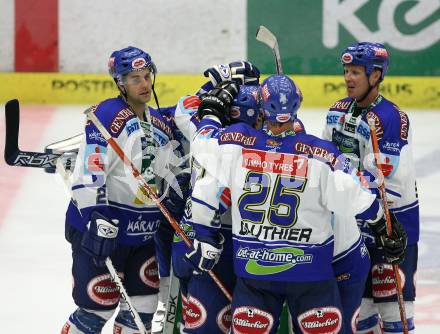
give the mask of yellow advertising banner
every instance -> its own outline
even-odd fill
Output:
[[[113,81],[108,75],[102,74],[36,73],[0,73],[0,104],[17,97],[24,104],[79,104],[84,105],[95,104],[105,99],[116,96],[118,92]],[[381,93],[403,109],[407,108],[416,109],[440,109],[440,77],[420,77],[406,76],[392,77],[388,76],[380,87]],[[304,96],[303,107],[315,107],[326,108],[335,101],[345,96],[345,88],[343,76],[299,75],[292,77],[302,90]],[[161,107],[172,105],[183,95],[194,93],[207,79],[200,75],[178,74],[162,74],[157,77],[155,86]]]

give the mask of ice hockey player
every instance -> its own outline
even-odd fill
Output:
[[[349,159],[345,158],[332,144],[305,133],[294,134],[293,124],[301,99],[301,92],[290,78],[278,75],[267,78],[261,85],[262,104],[268,128],[264,132],[239,123],[220,130],[227,121],[233,98],[237,92],[237,85],[225,82],[219,85],[200,103],[199,112],[203,119],[192,146],[194,158],[223,185],[231,189],[234,268],[237,278],[232,304],[232,333],[246,333],[256,328],[267,333],[276,333],[283,302],[287,301],[292,318],[296,319],[302,331],[309,331],[313,328],[314,333],[340,332],[342,325],[341,304],[332,266],[334,237],[330,221],[332,211],[338,214],[358,217],[367,220],[390,256],[402,253],[405,246],[405,236],[398,222],[393,220],[396,233],[393,239],[387,237],[381,208],[375,196],[359,182],[356,171],[351,172]],[[197,241],[191,255],[201,271],[212,269],[222,250],[217,226],[199,224],[194,220]]]
[[[400,263],[400,273],[403,284],[403,292],[408,325],[410,332],[414,330],[415,275],[417,267],[419,228],[419,209],[411,144],[411,130],[408,115],[379,93],[379,86],[386,74],[389,63],[389,54],[383,44],[377,43],[361,42],[349,46],[342,52],[341,59],[344,70],[344,76],[348,97],[335,102],[330,108],[326,120],[323,138],[334,142],[342,152],[349,155],[356,162],[360,171],[368,170],[372,172],[377,168],[373,164],[374,158],[368,123],[368,119],[372,119],[375,125],[381,154],[381,162],[385,168],[382,172],[391,211],[403,226],[408,236],[408,245],[403,256],[386,261],[383,251],[377,243],[366,221],[358,221],[373,262],[367,282],[357,327],[359,333],[381,333],[381,321],[385,333],[403,333],[391,263]]]
[[[191,200],[191,226],[193,220],[206,222],[206,224],[213,224],[218,227],[224,241],[223,246],[224,251],[220,257],[216,269],[216,273],[229,291],[233,291],[235,284],[235,275],[233,274],[232,253],[231,213],[229,208],[231,204],[230,199],[230,190],[218,184],[218,181],[203,168],[194,161],[193,167],[195,178]],[[184,259],[190,262],[191,271],[196,270],[197,274],[189,277],[187,284],[185,323],[185,333],[216,333],[220,334],[228,332],[231,324],[230,302],[207,273],[198,271],[197,263],[193,263],[191,254]],[[255,127],[261,127],[259,92],[259,86],[254,85],[250,86],[241,85],[238,94],[233,103],[230,122],[234,123],[243,122]],[[188,247],[183,251],[188,252]]]
[[[152,316],[156,308],[159,281],[153,236],[164,218],[152,200],[145,195],[136,181],[91,121],[85,124],[85,135],[80,147],[73,175],[72,198],[66,214],[66,239],[71,243],[73,260],[72,273],[74,281],[72,295],[77,308],[70,316],[61,333],[100,333],[104,325],[112,315],[119,303],[120,309],[114,324],[114,332],[123,334],[139,332],[125,304],[121,302],[118,289],[111,281],[104,259],[110,257],[117,271],[123,279],[124,285],[146,328],[150,329]],[[118,97],[106,100],[92,107],[94,113],[143,175],[150,187],[162,195],[164,185],[173,181],[168,177],[175,174],[177,166],[169,166],[170,157],[178,156],[180,152],[174,151],[171,142],[175,137],[170,120],[164,117],[156,110],[147,106],[154,92],[153,85],[156,68],[150,56],[138,48],[128,47],[112,53],[109,63],[109,71],[116,83],[120,93]],[[163,199],[169,208],[184,206],[179,203],[172,203],[178,196]]]
[[[173,267],[174,273],[179,279],[182,298],[184,307],[186,307],[188,288],[191,292],[188,308],[183,310],[183,317],[186,321],[185,332],[192,333],[222,333],[227,331],[230,325],[230,304],[208,275],[193,275],[194,267],[184,260],[184,255],[189,249],[176,234],[173,245]],[[259,106],[257,102],[258,90],[259,71],[255,66],[246,61],[237,61],[227,64],[217,65],[205,70],[205,76],[209,76],[210,81],[201,88],[196,94],[183,97],[179,100],[176,109],[170,114],[181,132],[191,141],[197,129],[199,122],[197,115],[197,109],[200,102],[200,97],[206,94],[219,82],[227,80],[233,80],[239,84],[247,85],[240,90],[241,95],[234,100],[235,113],[231,118],[233,122],[244,121],[253,125],[258,118]],[[226,234],[230,233],[230,216],[227,212],[223,215],[229,204],[229,198],[228,189],[222,189],[217,193],[216,181],[214,178],[211,190],[215,190],[217,203],[211,203],[221,214],[215,211],[215,218],[220,220]],[[229,240],[225,246],[225,255],[220,261],[219,265],[226,270],[220,270],[219,275],[231,292],[234,285],[235,279],[232,274],[232,263],[226,254],[233,250]],[[189,238],[193,239],[192,222],[192,204],[199,207],[202,203],[192,202],[189,198],[181,225],[182,229],[186,231]],[[198,173],[206,173],[195,162],[192,169],[193,181],[197,178]],[[205,219],[214,219],[214,212],[205,209]]]
[[[331,218],[331,223],[334,233],[333,268],[337,283],[342,305],[343,328],[342,333],[356,333],[356,323],[359,313],[365,284],[371,263],[368,251],[361,234],[354,216],[349,216],[333,214]],[[296,117],[294,129],[297,134],[306,131],[304,125]],[[293,328],[298,332],[300,332],[298,324],[293,318]]]

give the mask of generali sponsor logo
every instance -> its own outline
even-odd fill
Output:
[[[133,112],[127,108],[121,110],[117,113],[110,126],[110,131],[114,134],[118,134],[124,126],[127,119],[128,119],[135,116]]]
[[[372,111],[369,111],[366,115],[367,120],[373,120],[378,140],[379,140],[383,137],[384,131],[383,126],[377,114]]]
[[[400,122],[400,136],[402,140],[407,140],[408,136],[409,128],[409,121],[408,117],[404,112],[400,111],[399,110]]]
[[[338,101],[334,103],[330,108],[331,109],[346,110],[350,106],[351,102],[352,101]]]
[[[227,133],[223,133],[220,137],[220,140],[224,142],[234,142],[242,144],[245,146],[252,146],[254,145],[256,141],[256,137],[254,136],[247,136],[242,133],[238,132],[225,132]]]
[[[174,138],[172,129],[171,128],[171,127],[162,120],[152,115],[151,118],[151,123],[156,127],[162,130],[169,138],[169,139],[173,139]]]

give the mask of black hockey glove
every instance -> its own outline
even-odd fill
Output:
[[[370,223],[369,226],[373,232],[375,237],[375,241],[377,246],[384,251],[387,262],[394,264],[399,264],[403,262],[405,257],[405,251],[407,244],[407,235],[402,225],[398,221],[393,213],[390,212],[391,221],[392,225],[392,235],[390,238],[387,234],[386,221],[385,216],[381,217],[375,224]]]
[[[119,221],[115,219],[109,219],[96,211],[92,211],[90,218],[90,224],[88,230],[83,235],[81,245],[84,252],[91,256],[98,267],[105,267],[105,259],[113,253],[117,245],[117,241],[118,229],[117,225]]]
[[[235,61],[228,64],[229,65],[224,64],[216,65],[205,70],[204,75],[205,77],[209,77],[214,87],[215,86],[224,81],[232,81],[240,85],[257,85],[259,82],[260,72],[256,66],[251,63],[247,61]]]
[[[219,119],[224,127],[230,123],[230,109],[232,105],[234,99],[238,93],[239,88],[237,84],[233,82],[229,81],[224,81],[217,85],[213,90],[209,92],[207,96],[203,99],[198,108],[198,114],[201,119],[207,115],[213,115],[219,118]]]

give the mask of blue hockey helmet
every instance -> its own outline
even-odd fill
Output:
[[[121,82],[123,76],[131,72],[141,70],[145,68],[149,69],[154,75],[157,72],[156,67],[149,54],[140,49],[135,47],[129,46],[129,47],[119,50],[113,52],[110,57],[108,64],[109,72],[111,76],[119,82]]]
[[[388,68],[389,63],[389,59],[388,52],[383,44],[379,43],[365,42],[361,42],[348,46],[343,52],[341,56],[341,61],[343,65],[347,64],[360,65],[365,67],[366,76],[370,76],[375,68],[381,70],[381,77],[380,81],[383,80]]]
[[[296,84],[287,75],[272,75],[263,81],[261,87],[262,107],[265,113],[265,119],[272,122],[284,123],[295,119],[298,110],[302,101],[302,93]]]
[[[261,105],[260,92],[259,94],[260,86],[258,85],[242,85],[239,87],[239,91],[235,99],[234,98],[230,116],[232,121],[239,121],[244,122],[250,125],[254,125],[257,121],[258,116],[260,112]]]

